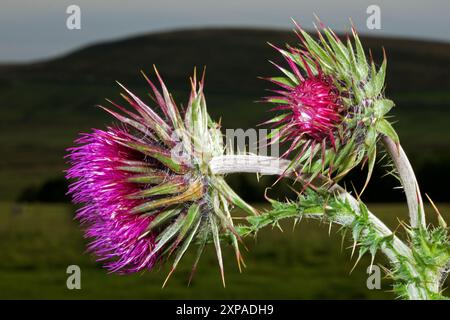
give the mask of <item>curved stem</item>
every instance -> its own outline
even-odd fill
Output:
[[[416,228],[421,227],[425,229],[426,228],[426,224],[424,208],[422,198],[415,174],[408,158],[401,145],[397,144],[388,136],[383,136],[382,140],[385,147],[390,156],[393,161],[396,168],[406,196],[409,212],[411,228]]]
[[[211,172],[217,174],[240,173],[244,172],[253,173],[258,173],[268,175],[282,175],[286,170],[290,161],[273,157],[250,155],[226,155],[215,157],[211,160],[209,165]],[[394,265],[399,263],[398,255],[404,257],[408,264],[408,268],[414,276],[418,275],[417,271],[409,261],[412,261],[412,253],[409,247],[406,245],[396,236],[392,232],[388,227],[373,214],[369,211],[369,219],[379,234],[383,237],[393,235],[392,248],[383,244],[381,250]],[[359,202],[343,188],[337,184],[332,184],[328,189],[330,193],[337,195],[343,199],[348,201],[357,214],[360,212]],[[424,289],[419,287],[415,283],[408,284],[408,291],[410,299],[426,299],[427,295]]]
[[[290,161],[285,159],[281,159],[276,157],[251,155],[224,155],[222,156],[213,157],[209,163],[209,166],[213,174],[244,173],[259,173],[265,175],[282,175],[289,165]]]

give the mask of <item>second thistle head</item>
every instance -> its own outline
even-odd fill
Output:
[[[376,145],[379,134],[386,134],[398,142],[398,137],[389,122],[385,119],[385,115],[394,105],[392,101],[384,98],[383,92],[386,68],[386,56],[378,70],[373,61],[368,62],[363,48],[356,31],[352,28],[352,41],[349,36],[345,43],[329,28],[317,29],[317,41],[297,25],[296,33],[300,39],[302,45],[298,48],[288,46],[286,50],[272,46],[281,53],[289,66],[289,70],[273,63],[284,75],[268,79],[280,88],[271,91],[276,93],[265,100],[277,106],[272,110],[281,111],[280,115],[266,122],[276,127],[276,139],[290,144],[284,156],[296,152],[288,170],[295,170],[301,174],[308,174],[312,180],[320,174],[326,175],[336,182],[358,164],[368,162],[368,182],[376,159]]]
[[[284,91],[277,90],[280,96],[275,99],[281,104],[273,109],[289,111],[277,120],[277,124],[281,125],[279,135],[283,141],[288,140],[292,140],[292,148],[297,148],[302,141],[309,140],[308,144],[322,143],[323,144],[334,144],[334,135],[338,125],[342,122],[341,112],[343,112],[342,99],[339,91],[333,83],[332,77],[324,74],[319,68],[315,75],[305,63],[306,73],[304,76],[292,60],[288,60],[297,78],[293,81],[295,85],[291,86],[278,82]]]

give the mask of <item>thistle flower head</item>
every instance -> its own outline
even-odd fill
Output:
[[[334,86],[332,78],[323,74],[320,69],[318,74],[314,75],[309,68],[305,76],[302,75],[297,67],[291,59],[290,62],[298,78],[298,84],[292,87],[284,87],[285,91],[277,91],[280,95],[277,99],[286,101],[286,104],[280,105],[273,110],[288,110],[288,113],[278,120],[278,124],[286,125],[281,129],[284,140],[291,140],[298,143],[301,140],[311,140],[317,143],[328,140],[333,143],[335,130],[342,120],[340,113],[342,109],[339,90]]]
[[[266,122],[276,127],[276,138],[283,142],[289,141],[290,145],[284,156],[296,152],[288,170],[298,170],[304,174],[310,174],[312,180],[319,174],[327,175],[337,181],[358,164],[368,162],[368,182],[375,162],[377,138],[379,134],[388,135],[398,142],[397,135],[385,116],[393,106],[393,101],[384,98],[383,94],[386,66],[386,56],[378,71],[373,61],[368,62],[356,31],[352,28],[353,41],[348,37],[346,43],[339,39],[331,29],[324,27],[317,29],[317,41],[313,38],[297,24],[296,33],[300,39],[300,49],[289,46],[285,50],[272,46],[281,53],[289,65],[290,71],[276,64],[274,65],[284,74],[280,77],[268,78],[282,89],[271,90],[277,94],[267,97],[266,101],[277,105],[273,110],[282,111],[282,114]]]
[[[229,209],[235,204],[253,215],[257,211],[244,202],[227,184],[222,176],[210,174],[208,163],[212,157],[223,154],[222,136],[219,125],[209,117],[203,92],[203,78],[199,83],[194,76],[191,80],[191,95],[183,117],[159,75],[156,71],[161,87],[161,91],[145,76],[152,90],[154,100],[161,110],[161,116],[130,91],[122,86],[125,93],[121,95],[132,108],[128,109],[111,101],[113,109],[102,107],[119,121],[119,125],[81,135],[76,141],[76,146],[69,149],[70,168],[67,172],[67,178],[75,180],[69,190],[74,202],[85,205],[77,212],[77,217],[86,228],[86,236],[93,240],[88,247],[111,272],[127,273],[150,269],[165,257],[174,255],[171,274],[192,242],[201,242],[201,249],[209,238],[214,241],[223,279],[222,253],[219,242],[220,232],[231,232],[238,263],[242,260]]]

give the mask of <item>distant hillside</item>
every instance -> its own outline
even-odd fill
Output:
[[[194,66],[201,68],[207,65],[208,87],[211,92],[255,92],[259,93],[265,84],[255,78],[259,75],[267,75],[275,72],[268,59],[278,60],[278,55],[266,42],[270,42],[282,46],[286,43],[295,44],[299,41],[291,31],[256,30],[248,29],[207,29],[200,30],[177,31],[144,35],[116,41],[102,43],[86,47],[65,56],[46,62],[18,66],[2,67],[0,77],[4,83],[11,81],[45,81],[62,83],[104,83],[108,84],[117,79],[128,82],[136,82],[138,70],[150,70],[152,64],[156,64],[163,74],[176,89],[185,88],[187,76],[191,73]],[[365,48],[372,51],[376,61],[380,61],[381,47],[385,47],[389,59],[388,90],[395,92],[403,91],[412,92],[419,90],[448,90],[450,86],[450,44],[391,38],[380,38],[362,37]]]
[[[118,80],[144,96],[147,86],[138,72],[142,69],[152,76],[152,63],[157,66],[179,103],[186,104],[189,77],[195,65],[201,70],[206,65],[206,92],[209,110],[214,118],[222,117],[225,127],[253,127],[267,117],[267,107],[253,102],[266,94],[264,89],[271,86],[256,77],[278,74],[268,60],[280,61],[280,56],[265,42],[270,42],[282,46],[286,43],[295,44],[299,42],[292,32],[284,31],[240,29],[206,29],[169,32],[145,35],[92,45],[53,60],[29,64],[0,66],[0,173],[0,200],[30,199],[41,193],[40,199],[59,199],[53,193],[63,191],[64,183],[61,178],[65,167],[63,156],[78,132],[109,123],[112,119],[93,106],[104,101],[105,96],[119,101],[119,89],[113,81]],[[450,181],[450,136],[448,126],[450,122],[450,44],[400,39],[363,37],[364,48],[372,50],[375,61],[380,61],[382,46],[386,49],[388,57],[387,95],[395,100],[397,105],[393,112],[402,141],[419,170],[426,190],[439,199],[449,199],[446,188],[440,188],[436,180]],[[242,188],[257,193],[255,188]]]

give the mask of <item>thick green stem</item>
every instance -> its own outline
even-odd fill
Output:
[[[290,161],[273,157],[249,155],[227,155],[213,158],[210,163],[210,170],[215,174],[242,173],[242,172],[253,173],[257,173],[265,175],[280,175],[284,174],[289,165]],[[393,238],[391,245],[382,244],[381,249],[393,265],[397,265],[403,262],[406,266],[411,274],[415,278],[419,278],[419,274],[412,263],[413,259],[411,249],[400,240],[397,236],[393,235],[392,231],[373,214],[368,211],[368,217],[370,222],[380,237],[392,236]],[[335,195],[348,202],[356,213],[360,215],[360,208],[358,200],[356,199],[343,188],[337,184],[331,183],[327,189],[331,194]],[[407,294],[410,299],[428,299],[427,290],[413,282],[407,283]],[[348,225],[352,221],[333,221],[343,225]],[[323,184],[324,180],[319,178]]]
[[[400,179],[407,201],[411,227],[415,229],[419,228],[423,230],[427,230],[424,206],[420,189],[412,166],[408,158],[401,145],[396,143],[389,136],[383,136],[382,140],[385,148],[393,162]],[[430,271],[428,274],[429,279],[432,279],[428,286],[432,292],[439,292],[442,280],[441,273],[435,274]]]
[[[426,224],[424,208],[421,194],[416,177],[409,160],[400,144],[396,144],[389,136],[384,136],[382,140],[387,152],[391,158],[399,175],[407,201],[410,219],[410,224],[412,228],[416,228],[421,227],[426,229]]]

